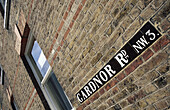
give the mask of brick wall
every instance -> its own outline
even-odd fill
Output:
[[[36,39],[43,51],[53,69],[54,72],[74,108],[81,110],[94,110],[92,109],[103,110],[136,109],[144,109],[148,110],[153,109],[168,109],[170,104],[169,75],[169,31],[170,17],[169,13],[170,1],[166,0],[64,0],[53,0],[49,1],[37,0],[19,0],[11,2],[10,22],[9,31],[3,29],[3,21],[1,16],[0,21],[0,62],[4,69],[9,83],[6,85],[10,85],[13,91],[15,101],[19,109],[45,109],[40,94],[36,92],[36,88],[27,72],[23,63],[19,55],[15,49],[16,36],[14,32],[15,24],[18,24],[22,10],[32,34]],[[76,97],[76,93],[115,55],[135,34],[147,21],[151,21],[154,26],[163,35],[158,40],[120,72],[105,85],[93,95],[81,104]],[[6,98],[4,94],[3,106],[7,108]]]

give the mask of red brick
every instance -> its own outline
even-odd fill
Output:
[[[58,53],[59,52],[61,48],[60,45],[57,49]]]
[[[50,66],[53,66],[54,61],[52,60],[50,64]]]
[[[80,10],[84,7],[80,4],[78,8],[79,8]]]
[[[113,78],[110,82],[110,86],[112,87],[116,85],[118,81],[114,78],[114,80]]]
[[[80,106],[75,110],[83,110],[83,108],[84,107]]]
[[[58,33],[56,33],[55,36],[56,40],[58,37]]]
[[[131,64],[130,63],[130,67],[129,65],[125,70],[126,74],[128,75],[135,70],[138,66],[142,64],[143,62],[141,58],[139,58],[136,60]]]
[[[105,86],[106,91],[108,91],[111,87],[110,83],[107,83]]]
[[[87,0],[82,0],[82,4],[84,5],[86,1]]]
[[[61,42],[60,46],[63,46],[64,42],[62,39]]]
[[[86,105],[89,105],[90,103],[89,99],[85,101]]]
[[[68,33],[69,35],[70,29],[68,28],[64,35],[64,40],[66,40]]]
[[[64,23],[64,21],[61,21],[60,25],[58,29],[58,32],[60,32]]]
[[[99,98],[99,93],[98,92],[94,94],[90,99],[91,102],[93,102],[97,99]]]
[[[105,88],[107,91],[113,87],[115,85],[117,84],[115,83],[119,82],[115,79],[111,80],[108,84],[106,84]]]
[[[74,23],[74,21],[71,21],[70,26],[69,24],[70,29],[71,29]]]
[[[142,54],[142,56],[146,62],[152,55],[153,57],[154,52],[153,54],[152,50],[148,49],[148,50],[143,53],[145,54]]]
[[[69,6],[68,7],[68,11],[70,11],[73,4],[75,0],[71,0]]]
[[[104,94],[105,92],[104,88],[101,88],[99,91],[100,95]]]
[[[81,105],[75,110],[82,110],[87,106],[84,104],[82,105]]]
[[[161,49],[167,45],[170,41],[167,36],[163,36],[160,40],[159,38],[159,41],[155,43],[152,47],[155,52],[159,51]]]
[[[125,78],[124,70],[122,73],[118,74],[117,79],[120,81]]]
[[[78,8],[73,18],[75,20],[76,20],[81,10],[81,8]],[[80,3],[80,5],[81,5],[81,4]],[[80,7],[80,6],[79,5],[79,7]]]
[[[68,15],[68,12],[66,11],[63,18],[65,21]]]

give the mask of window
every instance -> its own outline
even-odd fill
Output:
[[[41,88],[44,95],[49,105],[52,110],[71,110],[72,108],[72,106],[70,102],[64,92],[58,81],[47,60],[43,52],[38,44],[38,43],[33,37],[29,36],[25,52],[25,56],[28,63],[40,87]]]
[[[9,27],[9,21],[10,7],[10,2],[12,1],[8,0],[0,0],[0,9],[2,16],[4,19],[4,28],[8,29]]]
[[[3,85],[4,85],[4,71],[1,66],[0,64],[0,84]]]

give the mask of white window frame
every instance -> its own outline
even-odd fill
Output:
[[[0,73],[1,74],[0,83],[2,86],[4,83],[4,72],[2,66],[0,65],[1,70]]]
[[[5,0],[5,4],[4,8],[2,4],[2,6],[4,11],[4,28],[8,29],[9,22],[9,18],[10,8],[10,2],[12,1],[9,0]],[[0,3],[1,3],[1,2],[0,1]]]
[[[49,92],[48,92],[46,87],[45,86],[46,83],[51,74],[52,70],[51,66],[50,65],[43,79],[41,80],[39,77],[37,72],[40,70],[36,70],[39,68],[35,65],[37,64],[34,64],[31,58],[30,59],[31,55],[30,53],[34,44],[34,38],[31,31],[30,33],[31,34],[29,34],[27,43],[24,55],[25,55],[27,61],[29,65],[30,66],[33,73],[43,93],[49,105],[52,110],[58,110],[57,106],[54,104],[52,100],[50,94],[49,96]],[[71,107],[72,108],[73,108],[71,103],[64,91],[62,90],[66,98],[65,100],[64,98],[64,102],[67,100],[69,103]],[[57,86],[58,88],[58,85]]]

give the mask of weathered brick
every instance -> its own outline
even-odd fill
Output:
[[[152,15],[152,14],[156,13],[155,12],[154,8],[150,5],[145,9],[145,11],[141,13],[140,17],[143,19],[144,19],[144,21],[148,20]]]
[[[114,97],[116,103],[117,102],[121,100],[127,96],[128,94],[129,93],[125,90],[124,90],[119,93]]]
[[[99,105],[98,110],[103,110],[107,108],[109,106],[105,104],[100,104],[100,107]]]
[[[130,104],[134,103],[136,100],[135,96],[129,96],[127,99]]]
[[[130,17],[131,15],[133,19],[136,19],[139,15],[141,12],[141,11],[138,7],[134,7],[131,11],[130,13]]]
[[[157,88],[152,84],[147,85],[145,88],[144,88],[147,94],[149,94],[157,90]]]
[[[99,102],[104,102],[108,99],[109,99],[111,95],[108,93],[103,94],[102,96],[100,96],[99,100],[101,101]]]
[[[129,110],[139,110],[138,106],[136,104],[132,104],[134,105],[131,105],[124,109]]]
[[[146,92],[143,90],[139,90],[139,91],[134,94],[134,95],[137,101],[138,100],[139,100],[145,97],[146,96]]]
[[[83,110],[93,110],[89,107],[87,107]]]
[[[142,10],[148,6],[148,4],[153,0],[139,0],[138,4],[139,6]]]
[[[129,104],[127,100],[124,100],[120,102],[121,107],[124,108],[127,106],[129,105],[127,104]]]
[[[168,104],[167,104],[166,100],[162,100],[154,104],[158,110],[159,109],[162,110],[168,108]]]
[[[111,94],[113,95],[117,94],[119,90],[118,87],[114,87],[113,89],[112,87]]]
[[[124,89],[127,85],[132,84],[132,83],[135,79],[136,78],[132,75],[127,77],[122,81],[122,82],[118,84],[118,86],[120,89]]]
[[[169,96],[166,100],[169,106],[170,102],[170,98]]]
[[[105,6],[108,2],[110,0],[105,0],[101,1],[101,3]]]
[[[161,22],[161,20],[166,18],[168,16],[169,12],[170,2],[168,0],[164,5],[163,9],[162,7],[161,9],[152,19],[152,20],[157,22]]]
[[[166,89],[162,89],[158,91],[153,94],[152,94],[146,98],[146,101],[149,105],[165,97],[169,95],[167,90]]]
[[[83,7],[83,12],[86,13],[90,7],[93,1],[94,0],[87,0],[87,1],[84,8]]]
[[[169,66],[169,65],[170,64],[166,63],[162,65],[156,69],[160,74],[164,74],[168,72],[170,67]]]
[[[168,19],[164,19],[161,23],[160,25],[160,29],[161,29],[163,33],[167,32],[170,27],[170,21],[169,23]]]
[[[135,71],[134,76],[137,78],[141,77],[144,73],[145,75],[145,71],[146,72],[153,69],[154,67],[158,65],[163,61],[165,61],[165,58],[166,60],[168,56],[165,52],[161,52],[163,53],[160,53],[154,57],[150,60],[149,61],[148,63],[142,66],[138,69]]]
[[[90,22],[91,22],[91,24],[93,25],[93,23],[95,23],[96,21],[98,21],[100,15],[103,9],[103,6],[102,5],[99,5],[99,6],[95,7],[95,9],[92,9],[91,13],[94,15],[92,17]],[[96,10],[94,11],[94,10]],[[94,13],[93,13],[94,12]]]
[[[148,73],[147,73],[138,80],[138,82],[136,82],[137,85],[141,87],[142,87],[151,82],[159,76],[159,74],[157,72],[153,71]]]
[[[115,54],[116,50],[115,48],[111,48],[102,59],[103,62],[108,62],[111,57]]]
[[[106,35],[110,36],[112,33],[114,29],[114,28],[111,24],[106,32]]]
[[[119,5],[116,5],[114,9],[113,9],[111,13],[112,17],[116,17],[116,16],[120,11],[119,7],[120,9]]]
[[[112,107],[116,110],[121,110],[121,108],[119,104],[116,104],[116,105]]]
[[[131,84],[127,86],[127,90],[131,93],[137,90],[138,90],[138,86],[134,84]]]
[[[142,18],[138,17],[133,23],[129,29],[128,27],[128,30],[124,33],[124,37],[126,41],[127,40],[133,36],[137,30],[141,27],[144,22]]]
[[[141,101],[137,102],[138,107],[141,109],[145,108],[147,105],[146,101],[144,100],[139,100]]]
[[[152,105],[148,105],[146,108],[146,110],[156,110],[156,108]]]
[[[101,59],[102,55],[103,54],[99,53],[92,59],[91,63],[93,67],[100,59]]]
[[[107,102],[108,105],[111,106],[115,104],[114,100],[113,99],[109,99]]]
[[[130,0],[129,3],[130,5],[131,3],[134,7],[138,1],[139,0]]]
[[[121,25],[124,29],[125,31],[133,21],[131,17],[130,16],[126,16],[124,20]]]
[[[154,82],[159,88],[165,87],[167,84],[167,79],[164,77],[161,77],[158,79]]]
[[[98,106],[99,105],[102,103],[98,100],[97,100],[91,104],[90,107],[92,110],[96,109]]]

